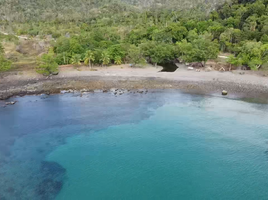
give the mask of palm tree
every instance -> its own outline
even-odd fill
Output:
[[[81,55],[79,54],[74,54],[71,59],[71,64],[78,65],[82,64],[80,63],[81,59]]]
[[[109,64],[110,62],[110,56],[107,51],[104,51],[101,56],[102,65],[106,65],[105,66]]]
[[[92,62],[96,61],[95,60],[95,57],[93,52],[90,50],[88,50],[85,55],[85,61],[84,59],[85,64],[89,64],[87,65],[91,66],[92,69]]]
[[[120,56],[116,56],[115,59],[115,64],[120,65],[122,64],[122,61]]]

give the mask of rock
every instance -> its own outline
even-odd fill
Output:
[[[93,93],[102,93],[103,91],[104,90],[97,89],[93,91],[95,92]]]
[[[202,68],[203,67],[202,63],[196,62],[197,63],[192,63],[191,67],[196,68]]]
[[[146,89],[141,89],[137,90],[137,93],[147,93],[149,91]]]
[[[250,67],[246,65],[242,65],[244,66],[241,66],[241,70],[250,70]]]
[[[116,88],[112,88],[111,87],[110,92],[114,93],[115,92],[119,90]]]
[[[86,92],[87,92],[87,89],[83,88],[85,89],[80,90],[81,93]]]
[[[68,91],[66,90],[61,90],[60,93],[63,94],[68,93]]]
[[[195,68],[191,67],[186,68],[189,70],[193,70]]]
[[[188,70],[193,70],[195,68],[191,67],[187,67]]]
[[[41,94],[40,97],[41,99],[45,99],[49,97],[48,96],[47,94]]]
[[[53,75],[58,75],[60,73],[57,71],[55,72],[50,73]]]
[[[61,90],[60,93],[62,94],[69,93],[73,93],[75,91],[70,89],[68,90]]]
[[[7,102],[4,104],[8,105],[12,105],[16,104],[17,101],[10,101],[12,102]]]
[[[229,93],[225,90],[223,90],[222,93],[222,95],[227,95]]]

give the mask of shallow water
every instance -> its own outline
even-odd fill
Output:
[[[93,93],[82,96],[73,94],[49,96],[31,96],[19,98],[17,104],[0,109],[0,199],[55,199],[59,200],[86,199],[215,199],[268,199],[268,111],[268,105],[256,104],[222,98],[185,94],[171,90],[144,94],[125,94],[117,97],[108,93]]]

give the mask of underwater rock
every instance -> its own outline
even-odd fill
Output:
[[[43,178],[37,186],[36,185],[35,191],[38,196],[40,196],[40,199],[45,200],[54,199],[55,197],[60,191],[62,189],[64,177],[66,172],[66,169],[56,162],[44,161],[41,162],[40,172]]]
[[[44,180],[40,182],[37,186],[36,190],[35,191],[38,196],[40,196],[41,199],[44,200],[54,199],[57,194],[61,191],[63,184],[63,183],[64,182],[51,179],[44,179]]]
[[[66,169],[61,166],[61,165],[56,162],[42,161],[40,170],[42,174],[43,173],[46,176],[54,177],[60,175],[64,175],[66,173]]]
[[[149,91],[146,89],[141,89],[137,90],[137,93],[147,93]]]

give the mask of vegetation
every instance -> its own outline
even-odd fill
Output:
[[[0,42],[0,72],[6,71],[10,69],[11,67],[11,61],[7,60],[4,56],[4,49],[1,44]]]
[[[41,57],[42,64],[38,66],[38,71],[45,69],[47,74],[51,74],[58,65],[69,64],[78,65],[82,62],[89,66],[96,65],[106,66],[110,64],[116,64],[129,63],[135,65],[142,64],[146,62],[156,65],[174,61],[176,59],[182,62],[200,62],[205,66],[208,60],[217,58],[219,51],[234,54],[227,61],[232,65],[237,66],[244,65],[254,70],[259,69],[268,62],[268,0],[233,0],[228,1],[210,0],[206,1],[164,0],[155,1],[127,0],[118,1],[114,0],[85,1],[81,0],[75,1],[68,0],[62,1],[49,0],[27,1],[20,2],[13,0],[5,0],[0,3],[6,9],[0,9],[1,26],[3,30],[7,30],[16,34],[24,34],[45,39],[50,36],[54,53],[49,53]],[[50,70],[48,64],[52,65]]]
[[[39,73],[47,76],[53,74],[57,74],[58,72],[58,65],[55,60],[55,55],[53,51],[53,49],[50,49],[48,53],[43,55],[42,56],[39,60],[39,64],[36,70]]]

